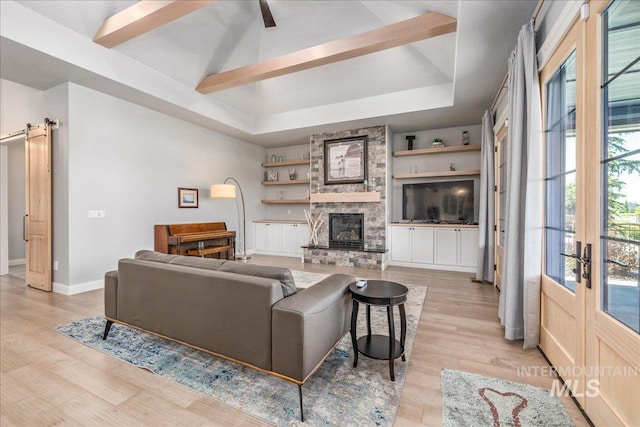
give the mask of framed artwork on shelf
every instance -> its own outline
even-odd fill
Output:
[[[330,184],[363,183],[367,178],[367,136],[361,136],[341,139],[329,140],[324,141],[324,184]]]
[[[275,170],[268,170],[267,173],[267,180],[270,181],[277,181],[278,179],[278,172]]]
[[[198,189],[188,188],[178,188],[178,208],[198,208]]]

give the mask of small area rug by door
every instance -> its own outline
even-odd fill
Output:
[[[276,425],[294,425],[300,423],[298,392],[295,384],[141,331],[114,323],[107,341],[101,340],[105,322],[103,315],[80,320],[53,328],[58,332],[100,351],[183,385],[242,411]],[[349,425],[392,425],[397,411],[412,347],[427,288],[423,286],[407,285],[410,290],[405,306],[407,316],[406,363],[397,358],[395,366],[395,383],[389,380],[388,362],[360,356],[357,369],[352,367],[353,354],[350,336],[346,336],[318,370],[303,387],[305,423],[299,425],[344,425],[347,420]],[[388,333],[386,309],[373,307],[371,312],[373,332]],[[365,333],[363,316],[359,316],[359,336]],[[312,280],[311,273],[306,273],[308,282]]]
[[[460,426],[515,426],[530,427],[537,426],[551,427],[570,426],[574,425],[559,400],[547,390],[529,385],[453,370],[442,370],[441,377],[443,416],[443,426],[447,427]]]

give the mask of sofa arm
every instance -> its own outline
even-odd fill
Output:
[[[336,344],[349,330],[352,304],[348,286],[356,280],[354,276],[342,274],[333,274],[309,288],[283,299],[274,305],[272,315],[272,371],[303,383],[307,378],[325,358]]]
[[[104,286],[104,294],[105,316],[112,319],[117,319],[117,300],[118,278],[118,272],[119,271],[116,270],[105,273]]]

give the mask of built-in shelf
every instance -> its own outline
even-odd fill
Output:
[[[263,180],[262,185],[268,186],[281,185],[294,185],[309,184],[310,180],[306,179],[304,180],[292,180],[270,181],[264,181]]]
[[[396,157],[408,156],[427,155],[445,153],[463,152],[470,151],[478,151],[482,148],[480,144],[472,144],[468,145],[448,146],[442,147],[438,147],[410,150],[396,151],[392,154]]]
[[[264,204],[309,204],[309,199],[266,199],[262,200],[263,205]]]
[[[412,173],[404,173],[394,174],[393,177],[395,179],[405,179],[422,178],[445,177],[465,176],[469,176],[480,175],[480,170],[467,170],[465,171],[452,171],[434,172]]]
[[[264,162],[262,163],[262,167],[268,168],[273,167],[280,167],[300,165],[309,165],[311,160],[307,159],[295,159],[293,160],[285,160],[281,162]]]
[[[271,223],[290,224],[307,224],[309,223],[305,220],[277,220],[262,219],[258,220],[255,220],[252,222],[257,223]]]
[[[352,192],[348,193],[319,193],[311,194],[311,203],[327,203],[350,202],[356,203],[363,202],[381,202],[381,197],[380,192]]]

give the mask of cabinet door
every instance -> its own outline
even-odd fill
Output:
[[[298,225],[296,224],[281,224],[282,238],[282,252],[290,254],[296,254],[299,252],[298,237],[297,233]]]
[[[255,223],[255,250],[260,251],[264,251],[268,250],[267,240],[267,230],[269,224],[263,223]]]
[[[390,227],[391,233],[391,257],[392,261],[405,262],[412,262],[412,252],[411,241],[412,233],[411,227],[405,227],[396,226]]]
[[[478,252],[478,245],[479,233],[478,229],[465,229],[463,228],[458,230],[458,243],[459,253],[458,264],[462,266],[476,267],[477,256]]]
[[[266,236],[267,240],[267,250],[271,252],[282,252],[282,225],[280,224],[268,223]]]
[[[308,224],[298,224],[296,228],[296,254],[302,255],[303,251],[302,246],[308,245],[310,241],[310,228]]]
[[[435,228],[434,233],[434,256],[436,264],[449,265],[457,265],[457,249],[458,233],[456,228]]]
[[[419,227],[412,227],[412,261],[418,263],[434,264],[434,232],[433,228]]]

